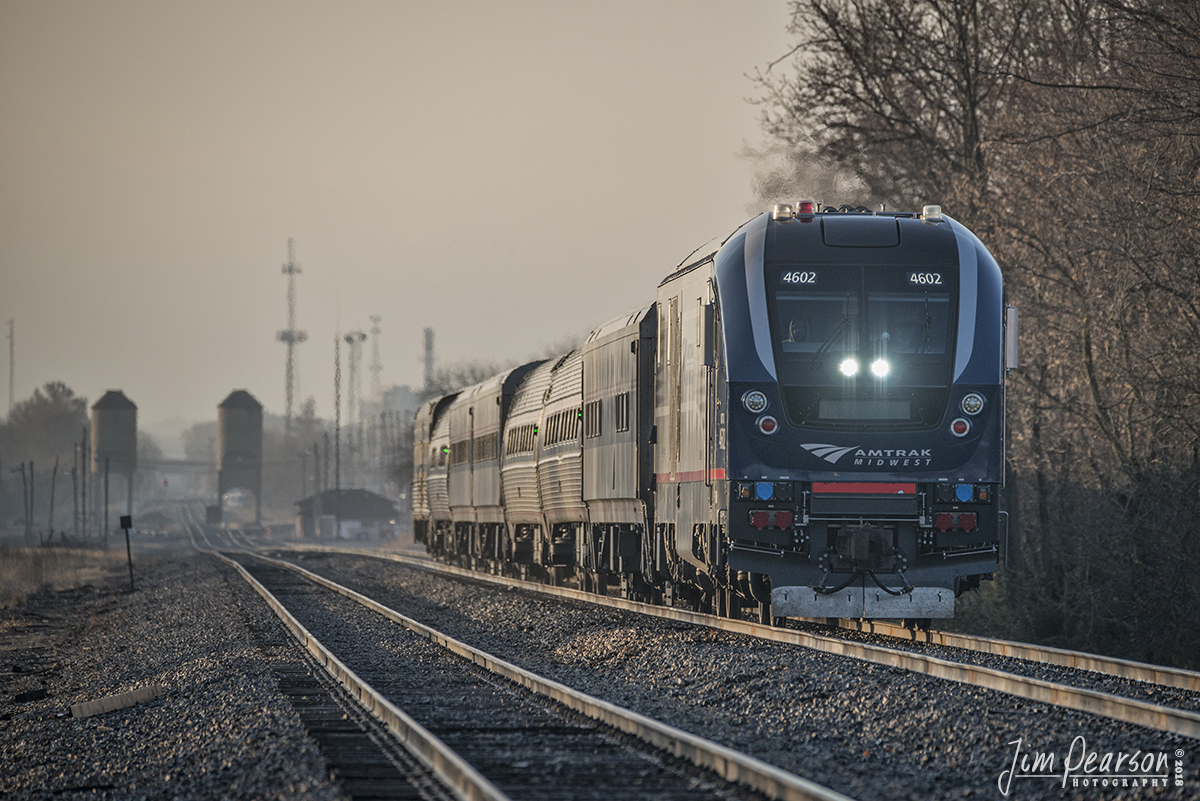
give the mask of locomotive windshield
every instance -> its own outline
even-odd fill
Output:
[[[941,419],[951,379],[954,323],[957,293],[957,264],[919,268],[885,265],[820,265],[803,269],[768,265],[767,274],[771,321],[779,380],[790,420],[797,425],[839,427],[902,426],[933,426]]]

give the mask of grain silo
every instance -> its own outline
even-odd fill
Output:
[[[261,495],[263,406],[246,390],[235,390],[218,406],[218,438],[217,442],[218,476],[218,493],[222,498],[230,489],[243,489],[253,492],[255,499],[255,521],[261,523]]]
[[[133,489],[133,479],[137,457],[137,406],[119,390],[109,390],[91,408],[91,472],[99,476],[108,475],[119,475],[125,478],[128,503],[125,511],[132,515]],[[105,518],[105,531],[107,531],[107,512]]]

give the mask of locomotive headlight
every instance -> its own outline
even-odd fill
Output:
[[[744,408],[751,413],[756,414],[763,412],[768,406],[768,400],[763,392],[756,390],[751,390],[743,394],[742,401]]]
[[[857,374],[859,366],[856,360],[852,358],[847,358],[840,363],[839,368],[840,372],[845,376],[850,377]]]
[[[984,407],[985,403],[983,396],[978,393],[973,392],[965,395],[960,404],[962,409],[966,414],[974,416],[980,413]]]
[[[890,370],[890,365],[885,359],[877,359],[871,363],[870,367],[872,374],[881,378],[887,376]]]

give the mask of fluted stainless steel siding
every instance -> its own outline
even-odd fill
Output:
[[[509,524],[540,524],[542,520],[541,504],[537,475],[537,443],[535,439],[533,452],[502,456],[501,478],[503,498],[506,519]],[[506,422],[502,446],[508,441],[508,431],[527,425],[542,425],[543,406],[550,384],[555,360],[543,364],[534,370],[520,385],[514,396],[511,409]]]
[[[568,522],[587,522],[587,511],[582,499],[582,440],[583,426],[579,425],[577,438],[548,447],[543,445],[544,436],[539,436],[538,464],[538,482],[544,513],[549,524]],[[547,421],[551,415],[564,410],[579,410],[582,400],[582,359],[580,351],[576,350],[569,354],[553,374],[550,389],[542,418]]]
[[[430,444],[433,410],[437,401],[431,401],[421,405],[414,418],[413,442],[412,512],[414,520],[430,520],[430,509],[427,482],[427,472],[431,457]]]
[[[655,421],[658,428],[658,445],[655,449],[655,469],[657,480],[656,521],[676,523],[677,550],[682,558],[701,568],[705,565],[691,554],[692,525],[711,522],[710,432],[714,430],[710,421],[714,377],[712,368],[705,364],[705,309],[715,301],[712,286],[713,264],[707,261],[666,281],[658,289],[659,321]]]
[[[427,483],[431,519],[437,521],[447,521],[451,519],[448,491],[446,466],[432,462],[428,468]],[[449,446],[449,416],[443,414],[434,427],[430,442],[430,453],[440,453]]]
[[[641,439],[638,424],[640,394],[653,389],[638,386],[639,340],[642,322],[653,306],[648,305],[607,323],[596,330],[582,349],[583,371],[583,404],[600,403],[600,436],[583,439],[583,497],[590,509],[592,522],[644,523],[644,510],[638,495],[638,453]],[[628,393],[628,428],[624,431],[616,431],[616,410],[619,396]]]

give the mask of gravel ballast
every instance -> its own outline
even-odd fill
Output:
[[[1199,792],[1193,760],[1200,749],[1196,741],[882,666],[695,626],[447,578],[379,559],[305,553],[300,563],[461,640],[576,688],[753,755],[836,790],[861,799],[999,797],[998,778],[1012,763],[1015,741],[1021,738],[1023,751],[1056,752],[1058,773],[1075,737],[1084,737],[1088,751],[1121,753],[1183,751],[1186,781],[1183,787],[1103,787],[1088,790],[1108,798],[1195,798]],[[1057,798],[1085,791],[1048,779],[1022,779],[1013,784],[1013,798]]]
[[[296,663],[299,652],[277,632],[280,625],[256,593],[212,557],[189,551],[135,558],[136,592],[128,592],[128,576],[118,573],[108,581],[71,590],[37,593],[0,615],[0,799],[165,799],[342,799],[344,795],[328,775],[320,751],[307,736],[288,700],[278,692],[272,665]],[[150,701],[103,714],[75,719],[69,713],[70,705],[159,684],[166,693]]]
[[[238,559],[281,601],[303,626],[353,672],[459,754],[512,799],[544,799],[548,801],[605,801],[655,799],[662,801],[702,801],[764,798],[665,755],[631,738],[505,680],[358,603],[286,570],[244,556]]]

